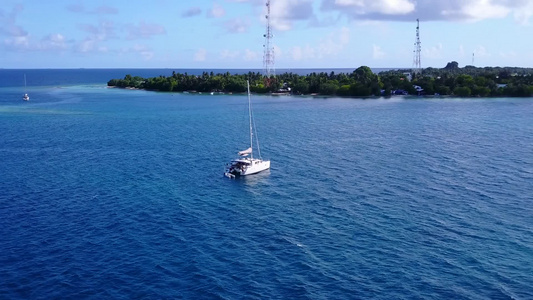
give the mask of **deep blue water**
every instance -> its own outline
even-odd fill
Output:
[[[86,298],[289,299],[533,299],[533,99],[492,99],[414,98],[364,99],[254,96],[253,100],[263,157],[272,160],[271,171],[233,181],[223,176],[223,168],[236,152],[247,147],[246,97],[241,95],[200,95],[109,89],[104,86],[107,79],[124,76],[124,70],[70,70],[69,76],[58,70],[38,70],[43,74],[38,84],[28,85],[31,102],[22,102],[20,85],[2,84],[0,92],[0,299]],[[28,83],[37,79],[27,70],[0,70],[1,83],[28,73]]]

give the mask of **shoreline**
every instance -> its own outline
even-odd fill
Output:
[[[479,96],[462,97],[451,95],[400,95],[378,96],[351,96],[329,95],[323,95],[315,93],[309,94],[283,94],[261,93],[251,93],[252,95],[261,96],[265,96],[280,97],[285,96],[289,97],[314,98],[321,98],[325,99],[332,98],[355,99],[366,99],[370,100],[403,98],[404,99],[484,99],[519,98],[533,98],[533,97],[492,96],[487,96],[483,97]],[[120,89],[136,91],[145,91],[159,93],[177,94],[205,96],[228,96],[233,95],[246,96],[246,93],[213,93],[215,94],[193,91],[163,91],[135,88],[109,86],[106,88],[115,89]]]

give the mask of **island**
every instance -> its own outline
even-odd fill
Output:
[[[474,97],[533,97],[533,68],[503,67],[481,67],[467,66],[460,68],[456,61],[448,63],[444,68],[427,68],[416,71],[410,69],[385,71],[375,74],[368,66],[362,66],[349,73],[320,72],[301,75],[290,73],[283,73],[271,78],[266,78],[259,72],[250,72],[243,74],[239,74],[204,72],[200,75],[194,75],[173,72],[171,76],[164,76],[144,78],[127,74],[123,79],[112,79],[106,84],[110,87],[115,87],[173,92],[224,93],[242,93],[246,91],[246,81],[249,80],[251,91],[257,93],[359,97],[376,97],[398,95]]]

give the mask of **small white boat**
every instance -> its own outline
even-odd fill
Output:
[[[25,92],[23,96],[23,100],[25,101],[29,101],[30,98],[26,91],[26,76],[24,73],[24,80],[25,88]]]
[[[251,98],[249,82],[247,82],[248,94],[248,98],[250,138],[250,146],[248,149],[238,152],[238,154],[241,158],[236,159],[232,160],[225,171],[225,176],[230,178],[234,178],[237,176],[243,176],[255,174],[270,168],[270,160],[263,160],[261,156],[258,138],[257,137],[257,132],[255,132],[256,140],[256,145],[257,151],[259,158],[253,158],[254,138],[254,131],[256,131],[254,127],[255,122],[253,122],[252,118],[253,116],[251,106]]]

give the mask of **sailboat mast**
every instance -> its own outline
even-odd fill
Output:
[[[249,117],[250,135],[250,149],[252,149],[251,154],[250,152],[250,156],[253,160],[253,133],[252,122],[251,105],[251,101],[250,90],[249,81],[247,81],[248,100],[249,112]]]
[[[24,74],[24,82],[25,86],[24,93],[27,93],[26,80],[26,74]]]

